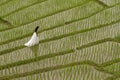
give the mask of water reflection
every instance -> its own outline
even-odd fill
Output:
[[[36,56],[37,58],[38,54],[39,45],[36,45],[29,48],[32,50],[32,51],[34,55],[35,58]]]

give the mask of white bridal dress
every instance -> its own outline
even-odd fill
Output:
[[[36,32],[34,32],[31,38],[28,42],[24,44],[25,46],[29,47],[39,44],[39,39]]]

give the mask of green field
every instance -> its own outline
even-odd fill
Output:
[[[0,0],[0,80],[120,80],[120,0]],[[38,31],[38,35],[40,40],[39,45],[34,46],[29,48],[24,46],[24,45],[30,38],[36,26],[40,26]]]

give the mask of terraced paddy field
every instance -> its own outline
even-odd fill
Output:
[[[0,0],[0,80],[120,80],[120,0]],[[35,26],[40,26],[38,33],[40,40],[39,44],[35,46],[29,48],[24,46],[24,43],[28,41],[33,33]]]

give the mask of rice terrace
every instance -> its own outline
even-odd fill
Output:
[[[120,0],[0,0],[0,80],[120,80]],[[28,47],[24,45],[27,41],[29,41],[34,31],[35,30],[39,39],[38,44],[34,46]],[[35,29],[38,25],[40,29]]]

